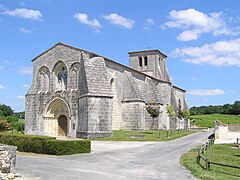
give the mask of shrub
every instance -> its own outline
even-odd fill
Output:
[[[16,130],[17,131],[24,132],[24,120],[22,119],[20,120],[19,120],[16,122],[12,123],[12,128]]]
[[[173,107],[174,106],[169,105],[165,108],[167,108],[167,112],[169,117],[172,118],[176,118],[177,114],[176,116],[176,112]]]
[[[18,121],[18,118],[15,116],[8,116],[4,118],[9,122],[7,123],[13,123]]]
[[[5,120],[0,120],[0,131],[4,131],[8,129],[9,129],[9,125],[7,121]]]
[[[41,153],[44,151],[44,147],[45,141],[52,139],[56,139],[54,137],[42,136],[38,136],[19,134],[12,134],[0,133],[0,142],[4,144],[7,144],[17,146],[17,150],[19,151],[26,152]]]
[[[71,141],[57,140],[53,137],[43,136],[25,135],[21,134],[12,134],[0,133],[0,143],[2,143],[17,146],[17,150],[19,151],[26,152],[30,152],[44,154],[61,155],[65,155],[81,153],[89,153],[91,150],[91,142],[87,140],[79,140]]]
[[[65,140],[48,140],[45,145],[45,154],[62,155],[66,155],[82,153],[90,153],[91,147],[91,142],[88,140],[73,140],[69,141]]]

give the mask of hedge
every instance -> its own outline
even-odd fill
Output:
[[[12,134],[0,133],[0,143],[12,145],[17,146],[17,150],[23,152],[30,152],[42,154],[61,155],[65,155],[83,153],[90,153],[91,149],[91,142],[88,140],[55,140],[57,139],[53,137],[43,136],[28,135],[18,134]]]

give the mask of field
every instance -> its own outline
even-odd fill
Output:
[[[240,116],[236,115],[232,115],[218,114],[212,114],[208,115],[195,115],[190,117],[191,119],[191,124],[195,125],[199,127],[214,127],[214,121],[217,120],[218,120],[224,123],[229,124],[240,124]]]
[[[149,130],[143,131],[133,131],[115,130],[114,132],[113,130],[113,135],[111,137],[101,138],[96,138],[92,140],[105,141],[165,141],[174,139],[182,137],[194,133],[192,132],[180,130],[171,131],[169,130],[159,130],[161,131],[155,130],[154,132]],[[131,136],[137,136],[139,135],[143,135],[146,137],[144,138],[128,138]]]
[[[240,169],[237,169],[226,167],[214,165],[211,164],[211,166],[210,170],[206,170],[202,168],[199,164],[196,163],[197,151],[199,147],[191,150],[182,156],[180,159],[181,164],[187,167],[192,173],[196,178],[207,180],[212,179],[225,180],[229,179],[234,180],[240,179]],[[204,157],[206,157],[211,161],[227,164],[231,165],[240,166],[240,149],[236,148],[234,148],[230,145],[214,145],[209,149],[208,149],[204,155]],[[201,165],[205,166],[204,164]]]

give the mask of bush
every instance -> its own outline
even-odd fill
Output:
[[[9,122],[7,123],[11,123],[10,124],[17,122],[18,120],[19,119],[15,116],[8,116],[4,118]]]
[[[0,133],[0,143],[12,145],[17,146],[17,150],[19,151],[26,152],[30,152],[42,154],[63,155],[82,153],[89,153],[91,150],[91,142],[87,140],[66,141],[62,140],[57,140],[54,137],[42,136],[25,135],[21,134],[12,134]]]
[[[38,136],[19,134],[13,134],[9,133],[9,134],[4,133],[0,133],[0,142],[4,144],[7,144],[17,146],[17,150],[22,152],[26,152],[41,153],[44,151],[44,147],[45,141],[52,139],[56,139],[54,137],[42,136]]]
[[[82,153],[90,153],[91,147],[91,142],[88,140],[76,140],[72,141],[62,140],[48,140],[45,145],[45,152],[43,152],[47,154],[60,155],[66,155]]]
[[[8,129],[9,129],[9,125],[7,121],[5,120],[0,120],[0,131],[4,131]]]
[[[17,131],[24,132],[24,120],[22,119],[20,120],[18,120],[18,121],[11,124],[13,129],[15,129]]]

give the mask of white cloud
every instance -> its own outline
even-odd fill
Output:
[[[31,86],[27,84],[21,84],[20,87],[23,88],[29,88]]]
[[[26,19],[37,20],[42,20],[41,17],[42,19],[42,15],[40,11],[39,10],[35,10],[22,8],[17,8],[13,10],[9,10],[7,9],[2,13],[5,14],[12,16]]]
[[[102,17],[106,20],[109,21],[113,24],[120,26],[124,28],[129,29],[133,28],[133,26],[135,22],[132,20],[119,15],[116,13],[112,13],[110,14]]]
[[[238,32],[233,32],[235,31],[229,29],[224,21],[222,17],[223,12],[215,12],[207,14],[204,13],[194,9],[188,9],[186,10],[178,10],[180,11],[173,10],[169,12],[169,19],[172,19],[171,20],[165,23],[165,27],[182,29],[183,31],[178,35],[177,39],[180,41],[186,41],[195,40],[199,38],[201,34],[206,33],[211,33],[214,35],[236,35],[240,33]]]
[[[0,90],[2,90],[6,88],[4,86],[0,84]]]
[[[19,67],[17,70],[18,73],[22,75],[32,75],[32,67]]]
[[[20,28],[19,31],[25,33],[31,33],[31,30],[30,30],[26,28]]]
[[[2,70],[4,67],[5,66],[0,66],[0,70]]]
[[[208,64],[216,66],[236,66],[240,67],[240,38],[236,39],[234,39],[226,41],[218,41],[214,43],[210,44],[206,44],[200,47],[194,47],[178,48],[174,50],[169,55],[175,58],[179,58],[183,60],[182,61],[189,63],[198,64]]]
[[[197,77],[193,77],[190,79],[195,80],[199,80],[199,78]]]
[[[153,26],[155,23],[153,19],[149,18],[147,20],[146,18],[143,29],[148,30],[150,30],[151,26]]]
[[[100,31],[98,30],[102,27],[99,21],[96,19],[91,20],[89,19],[87,14],[82,13],[78,13],[74,15],[74,18],[78,20],[80,23],[88,25],[98,31]]]
[[[19,95],[15,98],[18,99],[25,99],[25,97],[21,95]]]
[[[196,89],[198,90],[191,90],[187,91],[187,94],[191,95],[200,96],[214,96],[226,94],[225,93],[223,90],[219,89],[206,90],[202,90]]]
[[[146,18],[146,23],[150,25],[154,25],[155,23],[153,19],[149,18],[147,20]]]

